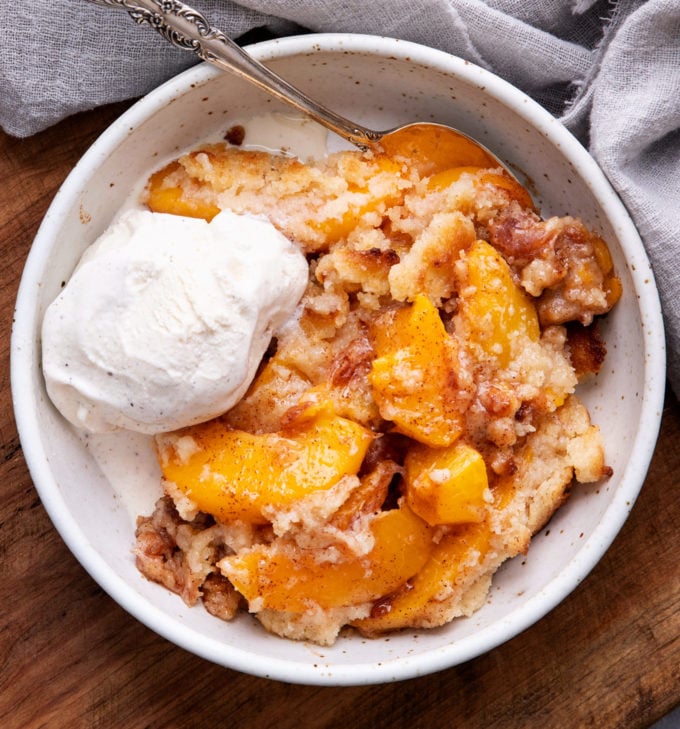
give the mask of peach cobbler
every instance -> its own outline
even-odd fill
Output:
[[[397,629],[433,627],[472,613],[484,603],[494,573],[505,560],[528,550],[531,537],[566,499],[573,482],[594,482],[609,475],[600,434],[574,391],[579,381],[598,371],[606,354],[596,319],[609,311],[622,293],[606,243],[575,217],[540,218],[526,189],[500,170],[457,166],[423,177],[403,160],[357,151],[339,152],[309,164],[290,157],[216,143],[187,154],[150,176],[145,201],[152,211],[212,219],[221,209],[265,218],[303,250],[309,265],[309,283],[294,317],[276,334],[246,395],[217,419],[155,437],[165,493],[151,516],[138,519],[136,554],[140,572],[179,594],[189,605],[201,601],[210,613],[228,620],[247,609],[273,634],[331,645],[346,625],[369,637]]]

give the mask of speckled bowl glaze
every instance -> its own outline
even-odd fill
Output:
[[[555,119],[521,92],[486,71],[451,55],[407,42],[359,35],[327,34],[270,41],[250,47],[252,53],[294,83],[340,112],[369,126],[387,128],[406,121],[431,120],[452,124],[483,142],[502,159],[529,178],[542,213],[578,215],[608,239],[625,293],[603,327],[609,353],[604,369],[593,382],[579,390],[595,421],[602,426],[613,477],[605,483],[577,488],[546,529],[536,537],[526,557],[506,563],[497,574],[486,605],[473,616],[432,631],[407,631],[382,639],[343,637],[330,649],[270,636],[247,614],[228,624],[213,618],[200,607],[187,608],[178,597],[140,577],[131,557],[135,514],[120,500],[72,430],[52,407],[46,396],[40,365],[40,325],[45,308],[57,294],[85,247],[98,237],[133,190],[166,159],[228,128],[230,119],[280,109],[279,104],[246,83],[202,64],[180,75],[139,101],[99,138],[69,176],[50,207],[30,253],[19,292],[12,342],[12,385],[16,417],[26,459],[40,497],[65,542],[93,578],[132,615],[174,643],[215,663],[253,674],[296,683],[342,685],[385,682],[413,677],[458,664],[496,647],[544,616],[585,578],[620,530],[642,485],[658,434],[665,380],[662,320],[652,273],[642,245],[629,216],[593,159]]]

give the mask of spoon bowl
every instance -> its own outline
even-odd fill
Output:
[[[461,132],[443,124],[418,122],[400,126],[383,133],[377,144],[381,151],[393,157],[401,157],[407,159],[412,167],[418,170],[421,177],[429,176],[452,168],[465,167],[501,168],[508,174],[512,176],[504,164],[482,145]]]

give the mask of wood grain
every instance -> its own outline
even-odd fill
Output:
[[[336,688],[291,685],[248,676],[215,666],[170,644],[127,615],[89,577],[65,547],[43,509],[26,468],[12,417],[9,383],[9,337],[14,301],[24,261],[45,210],[63,179],[96,136],[127,106],[120,104],[82,114],[26,141],[0,136],[0,176],[4,188],[0,208],[0,241],[4,266],[1,288],[3,325],[0,418],[2,485],[0,528],[0,582],[4,591],[0,636],[0,726],[9,729],[43,727],[212,727],[226,725],[253,729],[313,727],[456,727],[493,729],[543,727],[645,728],[680,702],[680,476],[680,408],[672,393],[667,395],[660,440],[644,488],[621,534],[590,576],[565,601],[532,628],[480,658],[433,675],[381,686]]]

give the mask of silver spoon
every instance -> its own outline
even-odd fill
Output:
[[[252,57],[221,31],[213,27],[200,12],[177,0],[88,0],[96,4],[125,9],[138,24],[148,24],[174,45],[193,52],[201,59],[249,81],[280,100],[294,107],[352,144],[363,150],[371,149],[395,156],[405,157],[417,168],[422,176],[453,167],[468,166],[497,168],[502,167],[510,176],[515,177],[501,161],[481,144],[457,130],[442,124],[417,122],[382,131],[369,129],[343,117],[312,99]]]

